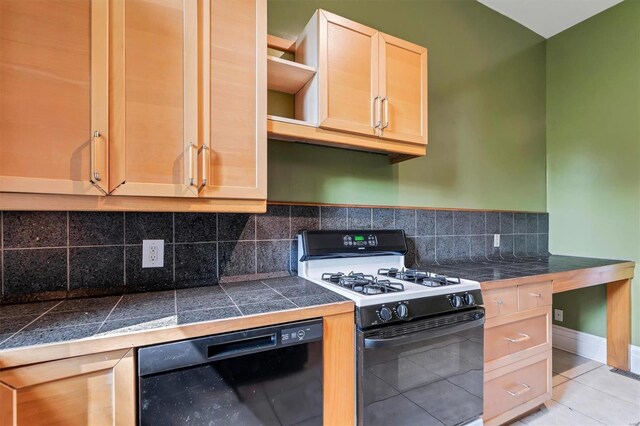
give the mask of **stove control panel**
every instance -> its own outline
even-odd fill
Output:
[[[362,328],[367,328],[413,320],[424,317],[477,307],[483,304],[481,290],[470,290],[461,292],[451,293],[443,295],[391,302],[378,305],[374,305],[358,307],[356,311],[356,321],[358,326]]]
[[[346,247],[376,247],[378,244],[376,235],[372,234],[348,234],[343,236],[343,245]]]

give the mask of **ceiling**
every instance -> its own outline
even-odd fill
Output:
[[[479,2],[525,26],[545,38],[549,38],[621,2],[623,0],[478,0]]]

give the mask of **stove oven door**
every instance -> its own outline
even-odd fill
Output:
[[[481,421],[483,406],[483,344],[484,310],[479,308],[472,310],[412,321],[371,330],[358,330],[357,389],[358,424],[367,426],[438,425],[459,425]]]

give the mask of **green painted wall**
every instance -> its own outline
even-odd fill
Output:
[[[390,167],[385,156],[275,141],[269,141],[269,200],[372,204],[546,211],[545,164],[545,42],[541,37],[473,0],[361,0],[322,1],[308,0],[268,0],[268,27],[269,33],[293,39],[303,28],[316,8],[323,8],[385,32],[427,47],[429,51],[429,143],[427,156]]]
[[[628,0],[552,38],[547,41],[547,105],[548,207],[550,214],[550,248],[553,253],[634,260],[640,263],[640,2]],[[554,296],[554,306],[563,309],[565,320],[560,325],[605,337],[606,325],[605,287],[596,287]],[[640,279],[633,284],[633,345],[640,345]]]

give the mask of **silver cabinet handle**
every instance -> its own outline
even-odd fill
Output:
[[[520,337],[515,338],[505,337],[505,339],[512,343],[519,343],[530,339],[530,336],[524,333],[518,333],[518,334]]]
[[[207,186],[208,170],[209,161],[207,161],[206,150],[210,148],[204,144],[199,148],[198,153],[202,155],[202,182],[199,189],[200,190]]]
[[[529,293],[530,296],[539,298],[541,297],[541,293]]]
[[[502,305],[504,303],[503,300],[494,300],[494,304],[495,303],[498,305]]]
[[[196,156],[197,154],[197,146],[192,143],[194,142],[190,142],[188,147],[189,153],[189,186],[194,186],[196,180],[194,170],[194,149],[196,152]]]
[[[507,393],[512,396],[518,396],[530,391],[531,387],[523,383],[519,383],[519,385],[523,387],[523,388],[515,392],[514,392],[510,390],[506,390]]]
[[[96,181],[100,181],[101,179],[100,173],[96,170],[97,166],[97,143],[100,139],[101,135],[99,131],[94,131],[93,136],[91,140],[91,166],[90,164],[92,178]]]
[[[374,128],[379,128],[381,124],[381,120],[380,117],[381,113],[380,108],[380,96],[376,96],[374,99],[373,103],[373,107],[374,111],[373,110],[374,120]]]
[[[389,125],[389,121],[388,104],[388,97],[386,97],[382,99],[382,104],[384,112],[384,123],[380,130],[382,130],[386,129]]]

